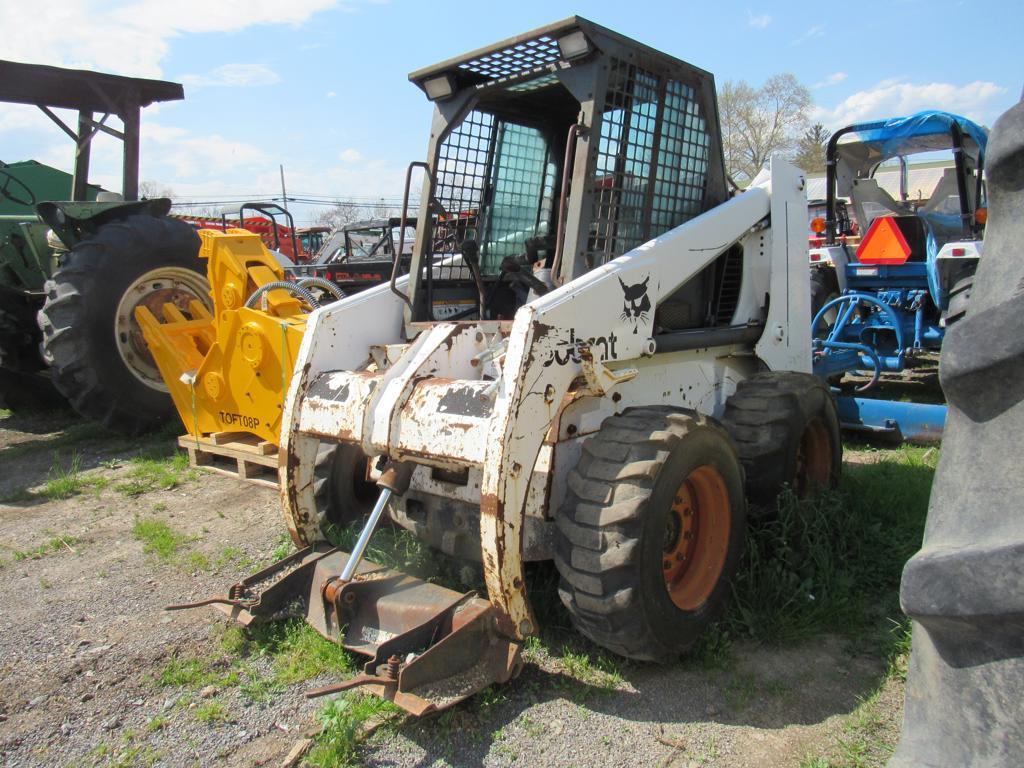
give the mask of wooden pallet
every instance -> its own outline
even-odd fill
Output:
[[[276,445],[248,433],[232,432],[220,432],[197,438],[186,434],[178,438],[178,445],[187,450],[190,466],[237,478],[260,486],[278,488],[278,449]]]

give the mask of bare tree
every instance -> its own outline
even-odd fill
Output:
[[[826,168],[826,146],[831,134],[821,123],[814,123],[799,140],[794,161],[797,166],[809,173],[823,173]]]
[[[331,207],[319,210],[313,218],[314,224],[334,228],[338,228],[366,218],[361,207],[350,202],[338,200]]]
[[[750,180],[760,171],[773,153],[780,152],[791,157],[802,134],[808,127],[807,111],[811,105],[810,91],[791,74],[779,74],[770,78],[759,88],[755,88],[744,81],[726,82],[719,93],[719,108],[723,134],[723,146],[727,170],[736,180]]]
[[[174,195],[173,189],[159,182],[150,180],[139,182],[138,194],[140,199],[152,199],[164,197],[173,199]]]

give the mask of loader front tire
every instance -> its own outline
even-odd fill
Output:
[[[840,476],[842,459],[839,418],[834,400],[826,384],[814,375],[794,372],[764,372],[741,381],[736,391],[727,401],[723,421],[735,444],[745,471],[747,497],[762,510],[773,508],[778,495],[787,484],[802,499],[823,489],[836,487]]]
[[[78,413],[122,434],[137,434],[176,415],[171,399],[134,318],[134,307],[144,304],[157,314],[164,303],[171,302],[187,313],[190,299],[198,299],[211,309],[205,265],[198,257],[199,239],[192,227],[178,220],[148,215],[135,215],[106,224],[66,253],[46,286],[46,299],[38,318],[43,335],[44,354],[52,366],[53,383]]]
[[[366,479],[367,459],[360,446],[351,444],[340,444],[327,448],[321,443],[315,476],[315,493],[321,539],[329,540],[332,529],[340,528],[365,518],[372,510],[379,494],[376,484]]]
[[[604,421],[599,432],[583,444],[579,465],[569,473],[567,498],[557,517],[556,564],[561,576],[559,591],[577,629],[599,645],[628,658],[666,662],[678,658],[722,612],[729,594],[729,582],[739,563],[745,535],[745,506],[742,467],[728,434],[712,420],[692,411],[652,407],[632,409]]]

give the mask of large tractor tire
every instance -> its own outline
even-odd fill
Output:
[[[723,611],[743,548],[746,514],[742,469],[728,434],[711,420],[692,411],[653,407],[633,409],[605,420],[598,433],[583,444],[579,465],[569,474],[569,492],[557,519],[556,564],[561,576],[559,592],[579,632],[619,655],[642,660],[671,661],[687,650]]]
[[[966,314],[974,283],[974,273],[961,277],[955,282],[950,290],[945,318],[945,324],[947,328],[962,319]]]
[[[900,591],[902,609],[913,619],[912,648],[907,675],[902,735],[889,765],[893,768],[928,766],[1016,768],[1024,763],[1024,487],[1022,435],[1024,431],[1024,349],[1019,330],[1024,304],[1024,262],[1021,258],[1024,219],[1024,105],[1013,106],[993,125],[985,157],[989,207],[984,256],[979,262],[969,315],[948,331],[943,344],[940,366],[941,384],[949,404],[940,457],[932,488],[922,548],[905,566]]]
[[[199,299],[212,309],[204,265],[198,258],[199,238],[190,225],[171,218],[136,215],[104,225],[97,234],[76,245],[62,259],[52,278],[46,282],[46,301],[39,315],[45,354],[52,367],[54,384],[77,412],[124,434],[137,434],[175,415],[172,401],[133,315],[136,306],[145,305],[159,317],[164,303],[174,303],[187,314],[189,300]]]
[[[14,291],[0,290],[0,370],[0,407],[13,411],[29,411],[48,410],[61,407],[64,401],[54,388],[40,351],[39,330],[34,317],[35,311],[31,303],[24,295]]]
[[[727,400],[723,423],[734,441],[746,474],[747,497],[762,508],[771,508],[784,486],[788,486],[802,499],[822,489],[836,487],[841,473],[842,447],[837,409],[828,387],[814,375],[791,372],[764,372],[751,377],[740,383],[735,393]]]

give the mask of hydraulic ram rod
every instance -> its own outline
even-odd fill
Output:
[[[340,576],[340,582],[350,582],[364,554],[370,539],[392,494],[392,489],[383,487],[375,506],[362,530],[358,539]]]

